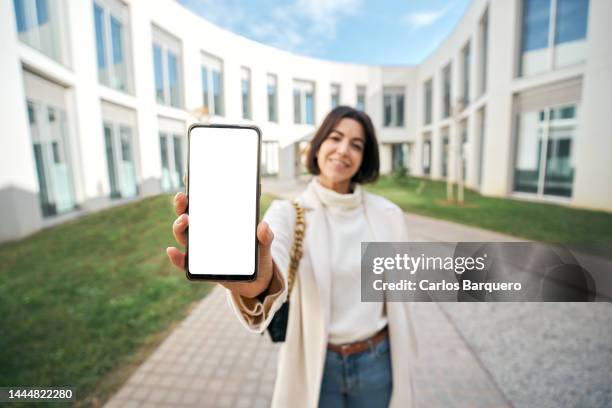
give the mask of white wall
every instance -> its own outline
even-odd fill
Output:
[[[450,126],[451,150],[456,148],[459,136],[457,123],[466,119],[469,131],[467,185],[478,189],[478,111],[486,106],[485,146],[481,192],[487,195],[506,196],[512,193],[514,134],[513,95],[544,85],[581,78],[583,86],[579,135],[576,140],[576,173],[572,205],[612,210],[611,163],[607,156],[612,138],[609,133],[612,101],[612,51],[610,47],[612,11],[610,0],[590,0],[587,63],[524,78],[516,77],[520,20],[520,0],[505,1],[473,0],[449,37],[418,66],[373,66],[333,62],[296,55],[252,41],[217,27],[171,0],[124,0],[129,10],[129,52],[132,56],[133,94],[127,94],[98,84],[97,75],[92,1],[65,1],[70,62],[67,68],[17,40],[12,1],[0,2],[0,36],[3,46],[0,68],[4,96],[0,102],[0,117],[4,126],[3,148],[0,152],[0,190],[14,187],[35,198],[38,190],[23,90],[23,68],[65,87],[66,91],[77,202],[86,210],[110,205],[102,125],[101,100],[133,109],[137,115],[135,150],[139,156],[137,173],[142,195],[158,193],[161,174],[158,131],[160,118],[181,121],[186,127],[195,119],[189,112],[201,106],[201,51],[213,55],[223,61],[224,117],[210,117],[211,122],[252,123],[262,128],[264,140],[278,141],[281,149],[281,177],[292,177],[293,143],[312,134],[330,108],[330,84],[341,84],[341,104],[356,105],[356,86],[365,85],[367,89],[366,110],[372,117],[381,145],[382,171],[391,169],[391,143],[411,143],[410,174],[422,175],[422,134],[432,132],[432,178],[441,178],[441,127]],[[159,105],[155,102],[152,33],[153,24],[181,40],[184,109]],[[461,51],[469,39],[471,45],[470,104],[457,118],[441,119],[442,101],[442,67],[452,61],[452,100],[459,96],[461,73]],[[19,236],[52,222],[42,218],[36,199],[19,209],[15,193],[6,193],[2,203],[3,215],[1,240]],[[293,79],[312,81],[315,85],[315,125],[293,125]],[[405,125],[400,128],[383,128],[383,89],[386,85],[405,88]],[[488,88],[484,95],[478,95],[480,52],[479,21],[487,8],[489,17]],[[249,121],[241,119],[240,70],[243,65],[251,70],[252,109],[253,119]],[[266,77],[269,72],[278,76],[278,124],[267,121]],[[432,124],[423,125],[423,83],[433,78],[432,98]],[[452,155],[449,162],[451,177],[455,176],[455,163]]]

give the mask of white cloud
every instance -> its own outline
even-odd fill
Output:
[[[415,30],[425,27],[430,26],[435,23],[447,14],[452,8],[454,4],[451,3],[440,9],[436,10],[429,10],[409,13],[404,15],[402,19],[409,27]]]
[[[361,0],[295,0],[291,3],[272,6],[259,14],[251,14],[248,9],[237,0],[229,1],[207,0],[181,0],[181,2],[213,23],[234,32],[242,33],[253,39],[285,50],[302,54],[309,54],[335,38],[338,24],[342,18],[358,13],[361,6]]]

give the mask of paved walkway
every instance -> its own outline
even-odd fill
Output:
[[[117,394],[107,403],[106,407],[196,406],[201,407],[266,407],[270,405],[276,371],[278,346],[271,343],[267,336],[253,335],[243,329],[227,305],[223,290],[219,287],[204,299],[152,355],[146,362],[141,365]],[[413,304],[419,351],[419,358],[414,367],[417,407],[505,407],[509,405],[490,375],[443,310],[436,304]],[[418,241],[473,241],[513,240],[513,237],[414,215],[407,215],[411,227],[411,239]],[[298,185],[278,182],[263,184],[264,192],[290,197],[297,195],[304,187],[303,183]]]
[[[270,405],[276,371],[278,345],[272,344],[266,336],[250,334],[242,328],[227,305],[223,289],[217,288],[207,296],[163,343],[146,362],[142,364],[117,394],[107,403],[105,407],[176,406],[221,407],[266,407]],[[509,406],[485,369],[446,316],[436,304],[415,304],[414,309],[419,348],[419,360],[414,367],[417,407],[501,407]],[[409,220],[413,226],[411,239],[420,241],[439,240],[467,240],[466,227],[409,214]],[[264,191],[290,199],[304,189],[304,184],[278,182],[273,184],[263,183]],[[477,229],[470,229],[469,236],[474,240],[504,240],[508,237]]]

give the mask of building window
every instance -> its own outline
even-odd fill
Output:
[[[400,127],[404,126],[404,88],[398,87],[385,87],[383,90],[383,101],[384,123],[384,127]]]
[[[441,150],[441,174],[443,178],[447,178],[449,173],[448,171],[450,152],[450,146],[449,129],[450,128],[446,127],[441,130],[442,149]]]
[[[427,132],[423,134],[422,155],[422,166],[424,175],[430,175],[431,173],[432,154],[431,133]]]
[[[251,98],[251,72],[249,68],[243,67],[241,69],[241,90],[242,112],[242,119],[252,119]]]
[[[459,125],[460,139],[460,148],[461,172],[462,181],[466,181],[467,177],[467,167],[468,145],[468,133],[467,120],[462,120]]]
[[[485,93],[487,89],[487,77],[488,55],[488,9],[484,14],[479,24],[480,50],[480,57],[479,80],[479,96]]]
[[[357,89],[357,98],[356,109],[361,111],[365,111],[366,107],[366,87],[364,86],[358,86]]]
[[[170,134],[163,132],[159,132],[160,142],[162,169],[162,178],[161,183],[163,191],[174,191],[184,187],[184,183],[183,176],[184,172],[183,163],[183,147],[182,136],[179,134]]]
[[[586,38],[589,4],[589,0],[522,0],[522,34],[521,45],[520,74],[526,76],[572,65],[584,61],[586,57]]]
[[[294,113],[294,123],[299,124],[307,124],[314,125],[314,83],[312,82],[294,80],[293,89]]]
[[[181,52],[181,44],[179,40],[158,28],[153,27],[153,55],[156,97],[157,103],[179,108],[183,107],[183,92],[182,90],[183,86]]]
[[[268,119],[270,122],[274,122],[278,123],[278,83],[277,76],[272,74],[268,74],[267,79],[267,90],[268,112]]]
[[[107,163],[107,169],[109,180],[111,198],[132,197],[138,195],[138,189],[136,171],[136,155],[134,147],[134,140],[136,124],[136,113],[129,109],[123,108],[113,104],[102,102],[103,130],[104,136],[105,152]]]
[[[470,78],[471,56],[471,50],[470,43],[469,41],[462,51],[462,100],[464,109],[469,104],[470,100]]]
[[[47,217],[72,211],[76,208],[74,185],[74,175],[70,151],[70,140],[68,118],[65,105],[65,89],[57,85],[28,72],[24,72],[24,78],[30,135],[32,143],[39,189],[39,200],[43,216]]]
[[[424,83],[424,125],[428,125],[431,124],[432,118],[432,81],[431,79]]]
[[[20,41],[40,51],[44,54],[58,62],[67,65],[69,60],[66,36],[66,20],[64,16],[63,2],[51,0],[13,0],[18,36]]]
[[[275,141],[263,141],[261,150],[262,154],[261,163],[261,172],[262,176],[268,176],[277,175],[279,170],[279,143]]]
[[[409,145],[406,143],[395,143],[391,145],[392,151],[392,172],[404,172],[408,169],[409,165],[408,161],[409,153]]]
[[[202,84],[202,105],[209,115],[220,116],[224,116],[223,95],[223,64],[221,60],[215,57],[206,54],[202,54],[201,76]]]
[[[451,64],[449,63],[443,70],[442,75],[443,79],[442,100],[442,118],[449,118],[451,111],[451,88],[452,84],[451,73]]]
[[[340,105],[341,87],[339,84],[332,84],[331,87],[331,107],[332,109]]]
[[[577,106],[576,104],[555,107],[521,113],[518,117],[518,133],[516,151],[514,178],[514,191],[532,193],[540,196],[545,195],[567,197],[571,197],[572,193],[575,166],[574,161],[573,145],[577,130]]]
[[[94,3],[94,21],[96,40],[96,49],[98,73],[98,79],[100,83],[122,91],[131,92],[131,79],[128,74],[130,70],[128,67],[130,63],[129,58],[130,52],[128,52],[129,19],[127,7],[123,3],[113,0],[96,0]]]
[[[486,138],[485,137],[485,125],[486,111],[484,107],[479,110],[478,116],[479,134],[478,169],[478,184],[480,188],[482,185],[483,172],[484,154]]]

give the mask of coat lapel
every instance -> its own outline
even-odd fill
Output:
[[[329,234],[327,222],[324,209],[312,190],[311,186],[297,199],[306,211],[306,230],[305,239],[308,248],[312,248],[308,252],[310,259],[313,273],[319,293],[319,298],[325,319],[325,330],[329,327],[331,308],[330,292],[331,288],[330,256],[328,243],[329,239]]]

